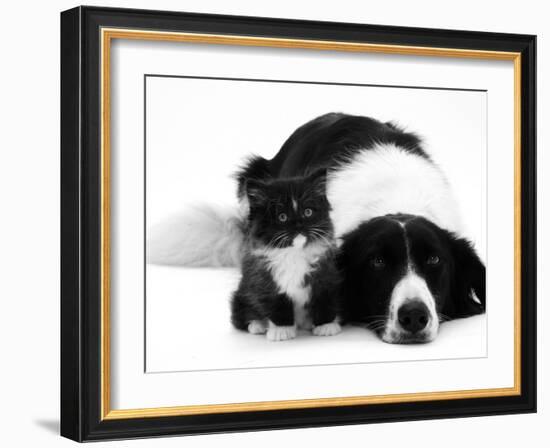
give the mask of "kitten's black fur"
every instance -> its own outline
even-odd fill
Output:
[[[252,321],[262,321],[267,329],[268,320],[277,326],[292,326],[297,324],[306,328],[333,322],[339,315],[339,301],[340,275],[335,264],[335,245],[332,225],[329,215],[330,207],[326,197],[326,171],[318,171],[306,177],[283,179],[271,179],[255,165],[252,160],[239,176],[239,194],[247,198],[250,208],[246,232],[247,241],[242,264],[242,277],[237,290],[233,295],[231,304],[232,322],[237,329],[246,330]],[[307,322],[296,322],[295,315],[296,299],[281,287],[281,276],[274,267],[274,254],[287,254],[298,257],[307,256],[310,262],[302,277],[297,280],[298,286],[309,287],[311,291],[304,307]],[[300,234],[306,238],[303,247],[293,247],[294,241]]]

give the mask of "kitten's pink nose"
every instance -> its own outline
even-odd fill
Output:
[[[302,234],[298,234],[294,239],[293,242],[293,246],[296,247],[300,248],[304,246],[306,242],[307,238]]]

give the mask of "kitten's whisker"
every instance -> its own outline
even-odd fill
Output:
[[[309,234],[319,239],[329,246],[331,245],[331,243],[329,239],[327,234],[322,232],[322,230],[318,228],[311,228],[313,229],[309,229]]]
[[[282,231],[275,234],[275,236],[270,240],[269,245],[273,246],[276,248],[282,248],[285,242],[288,235],[287,232]]]
[[[289,236],[287,232],[282,232],[282,234],[280,240],[280,241],[277,247],[279,248],[283,248],[287,243],[289,238]]]
[[[324,240],[328,243],[330,244],[332,239],[331,235],[323,230],[313,229],[312,232],[313,233]]]
[[[309,229],[311,231],[309,232],[314,232],[320,235],[327,236],[328,238],[328,231],[327,233],[324,229],[317,227],[312,227],[313,228]]]

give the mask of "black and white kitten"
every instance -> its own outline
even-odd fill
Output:
[[[244,187],[249,206],[245,251],[242,263],[242,276],[237,290],[233,295],[231,304],[232,322],[236,328],[255,334],[266,333],[269,340],[280,341],[295,338],[297,328],[312,330],[313,334],[325,336],[335,335],[342,330],[338,321],[340,276],[335,264],[335,244],[332,225],[329,215],[330,207],[326,197],[326,171],[318,171],[307,177],[287,179],[268,180],[248,179]]]

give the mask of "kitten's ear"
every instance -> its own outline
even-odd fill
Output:
[[[322,168],[315,171],[309,175],[307,179],[316,190],[321,194],[326,194],[326,190],[327,170],[326,168]]]
[[[245,190],[249,201],[251,205],[261,205],[265,203],[268,198],[266,190],[267,186],[265,182],[257,179],[247,179],[245,183]]]

